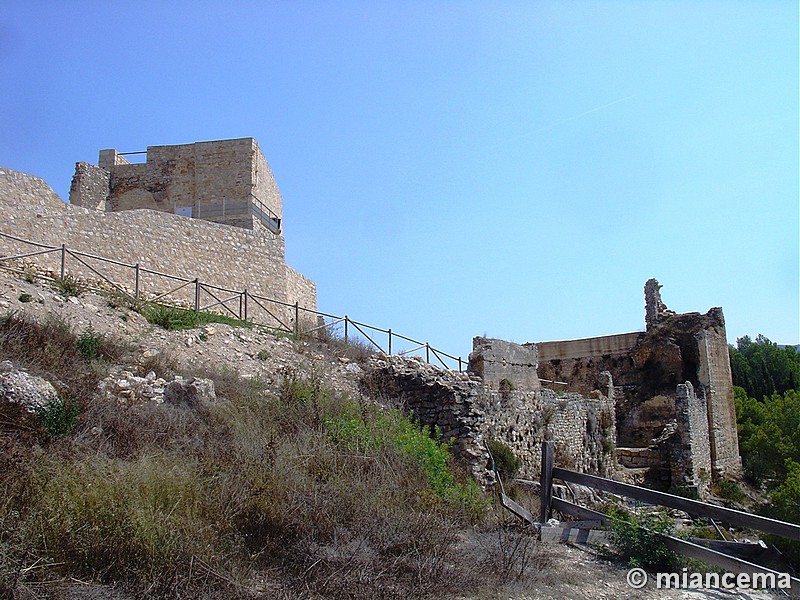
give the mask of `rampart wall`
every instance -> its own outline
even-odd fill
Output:
[[[197,277],[204,283],[238,290],[247,289],[250,293],[316,310],[316,289],[314,283],[284,263],[284,239],[265,230],[251,230],[149,210],[130,210],[122,212],[105,212],[65,204],[43,181],[30,175],[2,170],[0,174],[0,204],[4,217],[0,224],[0,231],[20,238],[56,246],[64,244],[70,249],[106,257],[129,264],[139,263],[143,268],[187,278]],[[129,268],[87,260],[90,264],[133,290],[133,272]],[[152,276],[142,275],[140,289],[144,294],[166,291],[180,284]],[[0,254],[8,255],[32,251],[32,247],[0,236]],[[68,270],[73,275],[97,280],[97,275],[76,260],[68,258]],[[30,258],[45,268],[58,272],[60,252]],[[190,303],[194,298],[194,288],[190,286],[170,296]],[[293,322],[294,310],[285,308],[275,311],[275,305],[269,307],[287,323]],[[269,317],[252,302],[249,313],[262,322]],[[316,324],[316,317],[302,312],[310,322]]]

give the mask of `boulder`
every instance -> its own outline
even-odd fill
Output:
[[[58,398],[58,394],[52,384],[40,377],[31,375],[26,372],[14,369],[9,361],[3,361],[0,371],[0,401],[15,403],[19,405],[29,412],[34,412],[38,409],[46,406]]]
[[[182,377],[176,376],[175,380],[167,384],[164,390],[164,402],[173,405],[186,407],[194,409],[207,408],[216,403],[216,397],[213,380],[202,378],[195,378],[183,379]]]

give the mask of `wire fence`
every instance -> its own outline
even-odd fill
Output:
[[[124,297],[136,301],[144,301],[200,311],[211,311],[246,322],[267,327],[299,337],[322,333],[342,338],[347,343],[357,343],[388,355],[416,355],[429,363],[448,369],[462,371],[468,363],[459,356],[452,355],[434,347],[429,343],[382,328],[355,320],[346,315],[338,316],[302,306],[298,302],[289,303],[264,296],[247,289],[237,290],[203,282],[198,278],[188,278],[165,273],[144,267],[139,262],[132,264],[68,248],[65,244],[51,246],[0,232],[0,237],[35,249],[0,257],[0,268],[25,275],[30,275],[47,280],[65,282],[77,272],[85,281],[81,285],[91,290]],[[24,260],[34,260],[46,273],[32,272],[24,266]]]

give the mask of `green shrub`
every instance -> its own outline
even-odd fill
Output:
[[[18,300],[23,303],[28,303],[33,301],[33,297],[29,293],[23,292],[18,296]]]
[[[83,359],[88,362],[100,358],[100,350],[103,340],[103,336],[96,332],[90,324],[86,329],[81,332],[77,339],[77,346],[80,354]]]
[[[674,529],[674,522],[662,512],[655,511],[639,514],[632,513],[616,505],[605,506],[605,513],[612,517],[612,522],[610,532],[610,538],[621,557],[625,560],[630,567],[641,567],[652,571],[661,572],[672,571],[678,563],[678,555],[667,547],[661,535],[670,535]]]
[[[250,327],[251,323],[227,316],[208,312],[201,312],[159,304],[148,303],[141,306],[139,312],[151,323],[162,327],[168,330],[180,330],[193,329],[209,323],[220,323],[243,327]]]
[[[487,442],[488,448],[494,460],[495,467],[502,481],[508,482],[515,477],[522,465],[522,460],[516,456],[511,448],[502,442],[490,438]]]
[[[713,484],[712,489],[713,493],[724,501],[726,505],[735,504],[740,504],[746,501],[747,497],[742,490],[739,484],[735,481],[723,478],[718,480]]]
[[[65,298],[72,297],[78,297],[86,290],[85,286],[76,278],[68,274],[62,279],[56,279],[53,284],[57,291]]]
[[[63,400],[60,398],[55,398],[48,403],[42,406],[37,406],[35,410],[37,417],[41,424],[51,437],[59,437],[70,434],[75,428],[78,422],[79,410],[77,403]]]

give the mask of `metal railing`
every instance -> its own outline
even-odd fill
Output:
[[[67,248],[66,244],[51,246],[0,232],[1,237],[34,247],[37,249],[0,257],[0,269],[26,274],[25,268],[13,266],[13,262],[48,255],[56,255],[51,264],[55,267],[49,275],[33,274],[37,277],[48,280],[63,280],[70,275],[68,261],[77,263],[77,269],[91,274],[101,286],[87,281],[86,287],[95,291],[116,293],[137,301],[141,300],[186,308],[197,311],[214,311],[236,319],[300,337],[325,330],[329,333],[340,328],[345,343],[360,341],[368,347],[389,355],[407,355],[424,350],[424,361],[448,369],[464,370],[467,363],[462,357],[450,354],[434,347],[429,343],[382,328],[357,321],[346,315],[338,316],[302,306],[298,302],[290,303],[274,299],[245,289],[239,290],[218,286],[201,281],[199,277],[187,278],[161,272],[144,267],[139,262],[132,264]],[[130,275],[120,275],[128,270]]]

